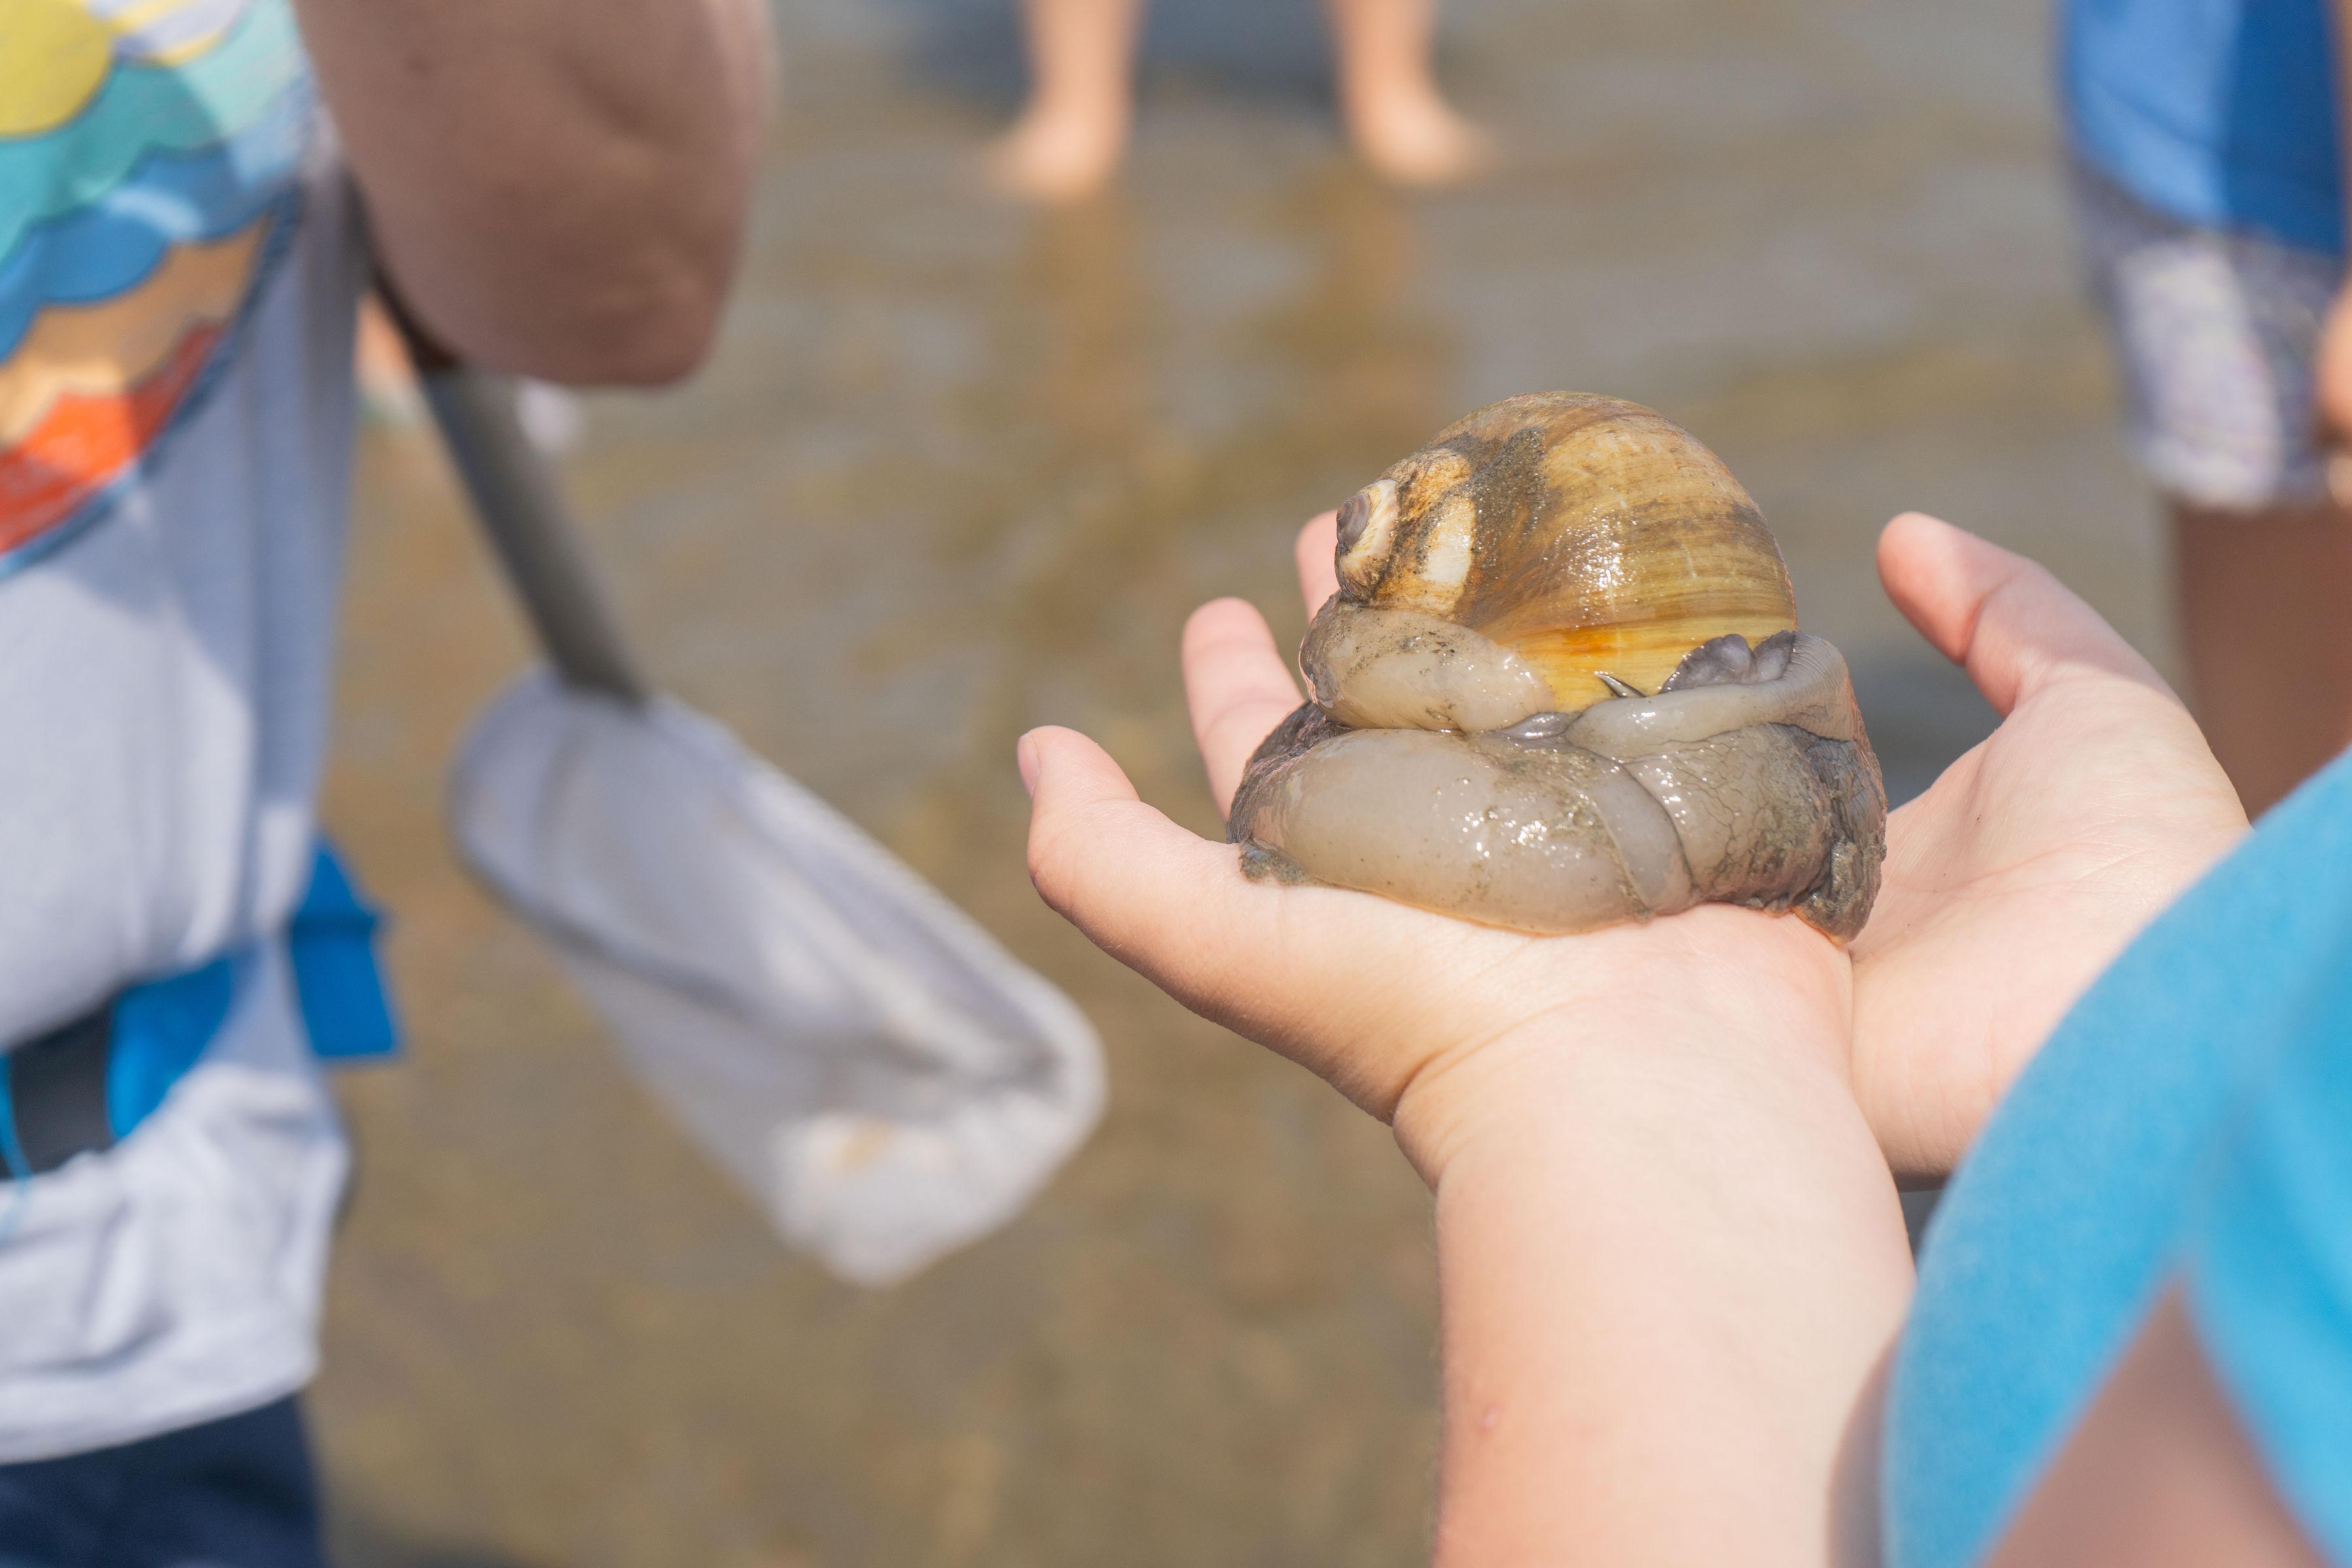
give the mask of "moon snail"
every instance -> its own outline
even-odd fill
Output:
[[[1228,830],[1250,875],[1353,888],[1485,923],[1542,933],[1575,932],[1719,901],[1798,915],[1841,942],[1861,931],[1879,885],[1886,819],[1883,782],[1838,651],[1798,628],[1787,566],[1757,506],[1717,456],[1657,412],[1610,397],[1550,392],[1512,398],[1468,415],[1351,498],[1339,511],[1337,593],[1312,619],[1299,658],[1312,700],[1278,726],[1254,755],[1234,803]]]

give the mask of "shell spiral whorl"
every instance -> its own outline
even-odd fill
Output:
[[[1841,941],[1858,933],[1874,896],[1884,849],[1885,793],[1840,655],[1825,641],[1797,631],[1789,574],[1759,510],[1717,457],[1661,415],[1616,399],[1559,392],[1513,398],[1471,414],[1359,492],[1339,510],[1339,591],[1311,624],[1299,658],[1312,699],[1261,745],[1236,796],[1228,828],[1251,872],[1330,882],[1498,925],[1568,932],[1675,911],[1706,900],[1795,911]]]

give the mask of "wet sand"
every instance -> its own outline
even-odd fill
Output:
[[[1045,217],[992,204],[970,176],[1018,80],[1008,13],[975,1],[786,0],[789,101],[768,163],[743,286],[710,368],[672,396],[595,398],[569,479],[659,679],[851,812],[1081,1001],[1108,1041],[1113,1099],[1100,1134],[1010,1230],[893,1292],[859,1293],[791,1258],[634,1087],[546,959],[453,865],[439,821],[441,774],[467,716],[521,663],[522,638],[425,438],[376,430],[362,449],[331,823],[396,921],[390,952],[414,1045],[404,1065],[344,1080],[362,1173],[336,1265],[317,1429],[347,1568],[522,1568],[526,1565],[1402,1564],[1423,1561],[1435,1430],[1429,1204],[1386,1136],[1313,1080],[1168,1004],[1061,926],[1026,886],[1014,736],[1048,721],[1086,728],[1180,820],[1213,831],[1172,659],[1182,616],[1215,594],[1250,595],[1294,638],[1305,619],[1287,574],[1290,532],[1461,412],[1501,395],[1559,385],[1617,393],[1665,409],[1718,448],[1761,501],[1790,556],[1804,621],[1846,648],[1892,786],[1908,795],[1990,726],[1990,714],[1883,604],[1869,559],[1878,524],[1917,505],[2038,553],[2166,664],[2156,535],[2115,433],[2105,351],[2078,299],[2046,106],[2042,3],[1465,0],[1448,10],[1447,79],[1510,150],[1504,175],[1476,191],[1405,199],[1358,174],[1330,128],[1315,17],[1306,0],[1162,0],[1135,160],[1114,195]]]

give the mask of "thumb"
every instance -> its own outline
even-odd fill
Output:
[[[1090,739],[1072,730],[1045,726],[1022,736],[1016,755],[1033,803],[1027,858],[1032,880],[1046,902],[1108,952],[1151,979],[1188,1005],[1224,1021],[1215,998],[1236,978],[1263,969],[1274,946],[1264,928],[1266,891],[1239,876],[1232,847],[1202,839],[1142,801],[1115,761]]]
[[[1368,1003],[1366,977],[1406,973],[1402,955],[1426,951],[1430,916],[1367,895],[1335,889],[1278,888],[1243,877],[1233,847],[1199,838],[1139,800],[1115,762],[1089,739],[1068,729],[1043,728],[1022,737],[1018,758],[1034,796],[1028,858],[1033,880],[1046,901],[1104,950],[1201,1015],[1294,1056],[1371,1108],[1394,1092],[1369,1086],[1317,1044],[1338,1035],[1358,1041],[1413,1036],[1414,1026],[1379,984]]]
[[[1085,926],[1076,910],[1097,898],[1090,850],[1102,838],[1118,835],[1126,818],[1149,811],[1115,760],[1087,736],[1063,727],[1046,726],[1024,734],[1017,744],[1015,760],[1033,804],[1027,850],[1031,878],[1046,902],[1066,917]]]
[[[2086,668],[2172,694],[2152,667],[2093,609],[2041,565],[1934,518],[1912,511],[1895,518],[1881,533],[1877,566],[1888,597],[1927,640],[1966,670],[1989,702],[2004,718],[2021,702],[2067,674]]]

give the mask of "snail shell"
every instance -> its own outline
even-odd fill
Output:
[[[1419,613],[1475,632],[1513,655],[1549,687],[1556,710],[1574,711],[1611,694],[1597,677],[1604,672],[1643,691],[1656,691],[1692,647],[1732,632],[1756,642],[1797,625],[1788,570],[1757,506],[1715,454],[1656,412],[1620,400],[1563,393],[1510,398],[1465,417],[1352,498],[1340,509],[1338,566],[1343,602],[1373,609]]]
[[[1339,514],[1339,594],[1316,616],[1300,653],[1312,699],[1261,746],[1236,796],[1229,830],[1251,871],[1360,889],[1492,923],[1540,931],[1576,931],[1717,900],[1795,911],[1841,941],[1859,932],[1874,895],[1884,847],[1885,793],[1840,655],[1825,641],[1797,631],[1789,574],[1759,510],[1718,458],[1662,415],[1613,398],[1546,393],[1511,399],[1472,414],[1351,498]]]

